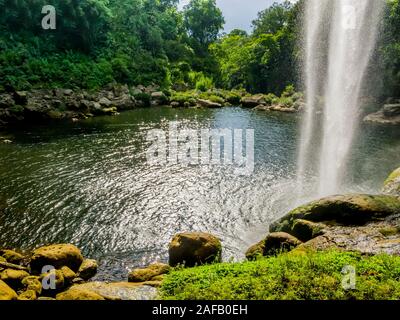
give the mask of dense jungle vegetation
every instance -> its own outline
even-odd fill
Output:
[[[178,9],[178,0],[54,0],[50,2],[56,8],[57,26],[55,30],[44,30],[41,25],[42,7],[50,1],[40,0],[25,1],[17,0],[0,0],[0,90],[52,87],[97,89],[113,82],[134,85],[155,83],[167,88],[172,87],[194,88],[204,91],[214,86],[226,89],[243,88],[250,92],[272,93],[280,94],[287,85],[298,83],[296,68],[300,63],[301,49],[298,45],[301,38],[299,30],[303,1],[293,4],[289,2],[277,3],[259,13],[254,21],[251,35],[242,30],[234,30],[228,34],[223,33],[224,17],[215,0],[193,0],[182,10]],[[382,26],[385,35],[379,46],[376,66],[383,69],[383,78],[380,85],[385,91],[385,96],[400,96],[400,36],[397,32],[400,22],[400,0],[389,0]]]

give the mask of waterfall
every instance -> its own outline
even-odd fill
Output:
[[[339,193],[342,189],[343,178],[346,174],[346,166],[350,150],[359,126],[360,118],[360,102],[363,86],[363,82],[370,59],[375,49],[378,32],[384,5],[384,0],[307,0],[304,15],[304,49],[305,53],[304,72],[307,105],[302,125],[298,158],[298,183],[300,190],[304,190],[310,173],[317,178],[313,194],[321,196]]]

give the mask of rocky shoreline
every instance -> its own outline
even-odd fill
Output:
[[[24,121],[34,122],[39,121],[60,120],[64,119],[74,121],[100,115],[113,115],[123,111],[142,107],[159,106],[168,106],[174,108],[220,108],[233,105],[263,110],[286,112],[296,112],[304,108],[304,102],[301,94],[291,91],[283,94],[281,98],[271,95],[251,95],[244,91],[231,91],[215,89],[204,92],[194,90],[182,92],[163,90],[158,85],[129,87],[125,85],[110,85],[103,89],[96,91],[61,89],[40,89],[28,91],[15,91],[0,93],[0,127],[10,125]]]
[[[364,118],[364,122],[368,123],[372,123],[390,125],[400,125],[400,101],[395,99],[394,103],[386,104],[382,107],[383,108],[375,113],[373,113],[368,115]]]
[[[41,247],[26,255],[7,249],[0,249],[0,300],[139,300],[156,299],[164,278],[174,267],[190,267],[221,262],[222,245],[219,239],[211,234],[199,232],[188,232],[175,235],[169,245],[169,264],[156,262],[144,268],[135,269],[130,271],[125,282],[91,282],[90,279],[96,274],[98,267],[96,260],[84,258],[78,248],[71,244],[58,244]],[[382,194],[378,195],[354,194],[331,196],[308,203],[293,210],[270,226],[270,232],[263,240],[247,249],[246,256],[249,261],[264,256],[274,256],[288,251],[299,252],[327,250],[334,249],[344,251],[359,252],[364,255],[387,254],[400,256],[400,168],[392,173],[384,183]],[[54,287],[48,287],[52,280]]]

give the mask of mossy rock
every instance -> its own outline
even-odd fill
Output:
[[[32,290],[35,291],[39,296],[42,292],[42,284],[38,277],[36,276],[28,276],[23,279],[21,283],[25,289],[26,290]]]
[[[0,250],[0,255],[8,261],[6,262],[9,262],[15,264],[20,264],[23,259],[24,259],[23,255],[22,255],[15,251],[11,250],[3,249],[5,250]]]
[[[135,269],[129,273],[128,280],[130,282],[144,282],[153,280],[156,277],[162,275],[167,274],[170,270],[171,269],[169,265],[161,263],[154,263],[145,268],[137,269]]]
[[[97,261],[92,259],[85,259],[81,265],[78,271],[78,277],[79,277],[85,280],[88,280],[96,275],[98,267]]]
[[[265,239],[262,240],[256,244],[252,245],[246,252],[245,255],[247,259],[251,261],[259,259],[261,257],[263,257],[265,248]]]
[[[18,297],[15,291],[3,281],[1,279],[0,282],[0,300],[16,300]]]
[[[304,242],[308,241],[314,238],[323,234],[324,225],[301,219],[298,219],[294,221],[292,229],[291,228],[290,234],[294,236],[300,240]]]
[[[6,269],[1,274],[1,280],[8,284],[8,285],[14,289],[18,289],[22,287],[22,282],[24,278],[29,276],[29,272],[28,274],[27,272],[22,270]]]
[[[32,290],[28,290],[23,292],[18,296],[18,300],[37,300],[37,295],[36,291]]]
[[[63,266],[60,270],[62,272],[64,280],[67,283],[72,283],[73,279],[77,276],[75,272],[68,267],[67,266]]]
[[[308,203],[293,210],[276,222],[270,226],[270,232],[276,232],[281,231],[291,233],[294,223],[297,219],[301,219],[316,222],[334,221],[340,224],[347,225],[362,225],[368,222],[380,220],[388,216],[395,214],[400,213],[400,200],[393,196],[385,195],[348,194],[350,195],[339,195],[323,198],[319,200]]]
[[[221,254],[222,248],[220,240],[216,237],[208,233],[196,232],[191,233],[187,232],[188,233],[180,233],[174,236],[169,245],[169,263],[171,266],[184,265],[188,267],[210,263],[219,262],[221,259]]]
[[[303,243],[299,239],[287,233],[283,232],[275,232],[267,235],[265,239],[254,245],[249,248],[246,253],[246,258],[249,260],[257,260],[261,256],[271,256],[285,252],[289,252],[298,246]]]
[[[64,292],[57,294],[56,299],[59,300],[105,300],[102,296],[92,291],[82,289],[78,289],[73,287],[72,288]]]
[[[400,168],[398,168],[390,174],[386,181],[384,182],[383,193],[390,195],[397,196],[395,197],[400,197]]]
[[[67,266],[76,273],[83,261],[83,257],[80,250],[75,246],[71,244],[58,244],[56,245],[52,245],[39,248],[33,251],[33,253],[30,264],[32,269],[40,273],[43,266],[49,265],[55,268],[60,268],[64,266]]]

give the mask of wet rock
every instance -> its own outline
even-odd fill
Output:
[[[123,95],[119,98],[115,100],[112,101],[112,103],[117,109],[118,110],[122,111],[123,110],[130,110],[135,108],[136,104],[134,97],[128,96],[130,95],[124,94],[126,95]]]
[[[386,233],[387,229],[396,230],[400,224],[400,218],[398,217],[389,221],[377,222],[373,222],[363,226],[347,226],[337,225],[327,226],[323,235],[317,237],[299,246],[299,249],[305,248],[315,250],[324,250],[333,249],[348,251],[357,251],[363,254],[381,254],[400,255],[400,234],[397,232],[392,232]]]
[[[168,99],[166,95],[162,92],[161,91],[151,92],[151,99],[153,104],[156,105],[163,105],[168,104]]]
[[[27,276],[21,281],[22,285],[25,289],[26,290],[32,290],[36,292],[38,296],[39,295],[40,295],[42,291],[42,284],[39,277],[35,276]]]
[[[37,301],[38,300],[43,301],[54,301],[57,299],[50,297],[38,297]]]
[[[86,292],[91,292],[96,294],[104,299],[109,300],[152,300],[156,298],[157,294],[157,289],[151,286],[147,285],[143,285],[135,283],[123,282],[112,283],[96,282],[90,282],[85,284],[75,285],[69,290],[74,290]],[[57,294],[57,300],[59,297]]]
[[[265,239],[262,240],[256,244],[252,245],[246,252],[245,255],[248,260],[255,260],[260,257],[264,256],[265,244]]]
[[[170,105],[172,108],[176,108],[180,107],[180,103],[176,101],[174,101],[170,103]]]
[[[85,259],[81,265],[78,271],[78,277],[79,277],[85,280],[88,280],[96,275],[98,267],[97,261],[92,259]]]
[[[16,104],[21,105],[26,105],[28,101],[28,95],[26,91],[15,91],[13,97],[14,95],[14,99],[16,103]]]
[[[73,94],[73,90],[69,89],[65,89],[64,91],[63,89],[63,94],[66,96],[71,96]]]
[[[108,98],[104,97],[103,97],[99,100],[99,104],[103,107],[107,108],[111,106],[112,103],[111,102]]]
[[[400,213],[400,202],[395,196],[381,195],[349,194],[351,195],[339,195],[320,199],[294,209],[278,221],[274,223],[270,226],[270,232],[274,232],[281,231],[290,233],[296,220],[301,219],[316,222],[334,221],[341,224],[348,225],[356,224],[361,225],[371,221],[379,220],[396,213]]]
[[[76,273],[69,268],[70,267],[64,266],[59,270],[62,272],[64,280],[67,283],[72,283],[73,279],[76,278]]]
[[[2,250],[0,250],[0,255],[8,261],[6,262],[9,262],[15,264],[20,264],[21,262],[24,258],[22,255],[12,250],[8,250],[4,249]]]
[[[56,268],[60,268],[64,266],[67,266],[74,271],[78,271],[79,268],[83,261],[83,257],[80,250],[75,246],[71,244],[59,244],[57,245],[51,245],[42,247],[37,249],[33,251],[33,253],[30,264],[32,269],[37,271],[41,271],[42,267],[48,265],[53,266]]]
[[[0,300],[16,300],[18,296],[17,295],[15,291],[4,282],[5,281],[0,280]]]
[[[400,104],[386,104],[388,105],[384,105],[383,110],[382,108],[383,114],[387,117],[391,117],[400,116]]]
[[[219,262],[221,259],[221,251],[222,249],[220,240],[211,234],[198,232],[191,233],[180,233],[174,236],[169,245],[169,265],[174,266],[182,264],[188,267],[208,263]]]
[[[293,226],[290,232],[290,234],[302,241],[305,242],[323,234],[323,231],[325,226],[322,224],[309,221],[301,219],[298,219],[294,221]]]
[[[15,102],[13,98],[10,94],[0,94],[0,108],[7,108],[11,107],[15,105]]]
[[[160,263],[154,263],[156,264],[152,264],[145,268],[139,269],[135,269],[129,273],[128,280],[130,282],[143,282],[150,281],[157,277],[161,275],[166,274],[170,271],[170,266],[166,264]]]
[[[386,181],[384,182],[383,193],[390,195],[397,196],[395,197],[400,197],[400,168],[398,168],[390,174]]]
[[[364,122],[369,123],[381,124],[388,125],[400,125],[400,115],[396,113],[398,112],[396,111],[392,111],[386,110],[386,112],[382,109],[375,113],[373,113],[368,115],[364,118]],[[389,117],[388,114],[392,114]]]
[[[211,100],[198,99],[197,102],[201,107],[208,108],[222,108],[222,104],[210,101]]]
[[[264,239],[249,248],[246,253],[246,258],[249,260],[255,260],[261,256],[269,256],[278,254],[283,252],[287,252],[292,250],[301,244],[302,242],[293,236],[287,233],[281,232],[277,232],[275,233],[271,233]]]
[[[265,105],[266,103],[266,101],[263,95],[253,95],[255,96],[243,97],[241,100],[241,105],[246,108],[254,108],[261,105]]]
[[[20,270],[6,269],[1,274],[1,280],[14,289],[18,289],[22,287],[22,281],[24,278],[30,276],[28,275],[30,274],[25,271]]]
[[[18,300],[37,300],[37,293],[33,290],[28,290],[23,292],[18,296]]]
[[[57,293],[56,300],[105,300],[103,297],[96,293],[88,290],[80,289],[72,287],[66,291],[58,294]]]
[[[21,270],[28,271],[28,267],[27,269],[26,267],[14,264],[4,261],[2,261],[2,259],[6,260],[3,258],[1,259],[0,260],[0,268],[8,269]]]

